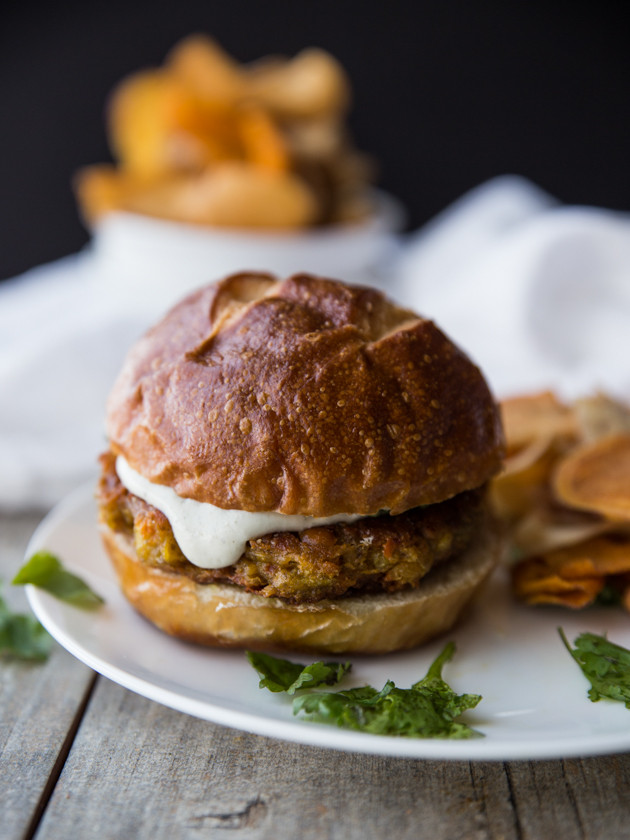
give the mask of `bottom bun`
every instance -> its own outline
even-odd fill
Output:
[[[489,530],[459,558],[447,561],[430,572],[418,588],[394,593],[366,594],[302,605],[291,605],[277,598],[251,594],[232,585],[198,584],[183,575],[146,566],[138,560],[131,539],[102,526],[104,545],[114,565],[123,593],[138,612],[168,634],[204,645],[259,649],[308,651],[326,653],[385,653],[414,647],[452,628],[469,601],[499,560],[503,543],[495,531]]]

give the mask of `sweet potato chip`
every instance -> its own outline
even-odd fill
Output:
[[[93,224],[106,213],[117,210],[194,224],[248,228],[294,229],[310,224],[316,211],[314,200],[307,186],[291,173],[276,173],[246,164],[229,163],[215,167],[202,176],[186,174],[150,181],[134,178],[111,167],[91,167],[78,174],[75,187],[88,223]]]
[[[630,521],[630,434],[608,436],[591,444],[578,447],[559,464],[553,478],[553,489],[557,497],[562,503],[580,509],[596,512],[615,521]]]
[[[522,555],[534,555],[582,542],[603,534],[616,532],[618,526],[596,515],[558,506],[549,497],[546,502],[541,500],[524,513],[513,526],[511,530],[512,541]]]
[[[112,211],[121,209],[124,205],[124,194],[125,190],[120,175],[113,166],[101,165],[85,168],[77,173],[74,180],[74,186],[84,218],[89,225],[93,225],[103,216]]]
[[[523,561],[515,566],[512,571],[512,582],[515,595],[521,600],[530,605],[543,604],[555,604],[580,609],[592,603],[605,586],[604,576],[567,580],[557,573],[547,561],[547,557],[536,557]]]
[[[194,224],[251,228],[293,228],[308,225],[315,210],[313,200],[307,187],[296,177],[289,173],[273,173],[248,164],[227,163],[213,168],[203,176],[181,177],[148,188],[128,199],[128,208],[136,212],[165,217]]]
[[[109,141],[117,165],[114,170],[100,167],[84,170],[76,178],[78,203],[87,222],[93,226],[105,214],[120,210],[202,225],[225,227],[286,229],[361,220],[372,211],[367,186],[374,177],[352,145],[343,118],[349,96],[346,75],[334,58],[321,50],[309,48],[290,60],[274,59],[243,66],[226,54],[211,38],[195,34],[176,45],[161,68],[137,72],[121,82],[110,96],[108,124]],[[252,182],[245,184],[244,173]]]
[[[568,579],[621,574],[630,571],[630,536],[607,535],[596,537],[578,544],[558,549],[545,555],[548,563],[561,574],[563,578]]]
[[[270,117],[264,110],[252,105],[242,108],[238,117],[238,130],[245,159],[251,163],[271,171],[279,172],[286,171],[290,164],[287,146],[280,132]]]
[[[202,34],[187,37],[176,45],[167,57],[166,65],[170,73],[202,100],[215,105],[220,103],[232,106],[246,94],[246,80],[240,66],[212,39]]]
[[[332,56],[320,49],[311,48],[303,51],[290,61],[273,60],[260,62],[250,68],[249,85],[252,95],[275,113],[287,117],[297,117],[303,119],[319,118],[344,111],[348,104],[349,94],[347,79],[341,66]]]
[[[574,438],[577,433],[577,424],[573,413],[569,407],[563,404],[550,392],[543,392],[538,394],[506,399],[501,404],[502,419],[509,453],[515,452],[541,439],[550,440],[560,437]]]
[[[512,521],[524,515],[533,508],[544,502],[547,481],[555,463],[555,454],[551,448],[551,440],[547,438],[540,438],[506,459],[504,469],[491,483],[490,494],[490,503],[496,515],[505,520]]]
[[[581,442],[588,443],[612,435],[630,433],[630,408],[620,402],[600,393],[593,396],[579,399],[574,402],[572,408],[575,415],[580,432]]]
[[[169,137],[173,131],[181,128],[180,122],[183,114],[195,109],[192,98],[184,88],[162,71],[155,70],[136,74],[123,81],[114,91],[110,100],[109,114],[110,128],[110,142],[113,153],[128,172],[144,178],[155,178],[168,173],[173,165],[167,150]]]
[[[490,497],[496,513],[508,524],[513,547],[525,557],[513,567],[513,587],[516,595],[527,603],[556,603],[578,608],[591,604],[606,587],[630,609],[630,408],[602,394],[586,397],[566,407],[549,392],[507,400],[502,407],[509,454],[502,474],[492,482]]]
[[[597,536],[583,542],[522,560],[513,568],[513,583],[515,594],[528,603],[562,603],[572,607],[582,607],[592,602],[603,588],[608,578],[630,573],[630,536]]]
[[[115,90],[110,103],[110,130],[112,150],[119,160],[123,170],[138,177],[157,180],[182,171],[202,171],[208,164],[242,157],[242,148],[233,108],[218,104],[210,105],[202,101],[179,81],[162,71],[149,71],[131,76]]]

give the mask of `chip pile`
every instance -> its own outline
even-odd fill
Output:
[[[116,164],[91,166],[77,174],[76,194],[86,222],[92,226],[111,211],[126,211],[194,224],[229,227],[290,229],[355,221],[368,215],[371,209],[367,189],[371,166],[351,145],[345,123],[350,94],[345,71],[332,56],[320,49],[306,49],[292,59],[267,58],[250,65],[240,65],[207,36],[192,35],[175,46],[161,67],[137,72],[121,82],[111,95],[107,113],[110,146]]]
[[[611,600],[622,604],[630,611],[630,408],[603,395],[582,399],[568,405],[561,402],[550,392],[508,399],[501,405],[507,442],[507,456],[504,472],[492,483],[491,498],[496,513],[509,526],[514,546],[520,558],[512,570],[513,589],[517,597],[528,604],[558,604],[578,609],[599,601]]]

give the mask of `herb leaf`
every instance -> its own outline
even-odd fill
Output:
[[[33,616],[11,612],[3,599],[0,596],[0,656],[33,661],[43,661],[47,659],[52,646],[52,639],[44,628]]]
[[[103,599],[94,592],[90,588],[82,579],[64,569],[62,564],[56,556],[44,549],[33,554],[25,564],[18,572],[12,581],[14,585],[32,584],[47,591],[56,597],[73,605],[87,609],[93,609],[104,603]]]
[[[605,637],[590,633],[582,633],[574,640],[575,650],[571,647],[561,627],[557,629],[566,648],[578,664],[591,686],[588,692],[589,698],[594,702],[604,698],[625,703],[626,708],[630,709],[630,650],[608,641]]]
[[[380,692],[370,686],[333,693],[315,693],[293,700],[293,714],[303,713],[311,720],[336,724],[341,727],[378,734],[414,737],[463,739],[483,735],[456,719],[465,711],[475,707],[481,700],[481,696],[471,694],[457,695],[441,677],[442,666],[452,658],[455,648],[454,643],[450,642],[432,664],[426,676],[408,689],[397,688],[392,681],[387,681]]]
[[[415,737],[468,738],[482,735],[457,719],[464,711],[475,707],[482,698],[478,695],[457,695],[442,678],[442,668],[453,656],[456,646],[450,641],[431,665],[425,677],[407,689],[399,688],[389,679],[380,690],[367,686],[332,692],[310,691],[293,700],[293,713],[297,715],[301,713],[308,719],[375,734]],[[261,676],[259,687],[276,692],[285,691],[292,695],[299,689],[310,689],[338,683],[351,668],[350,664],[316,662],[308,666],[297,664],[265,654],[247,652],[247,658]]]
[[[335,685],[351,668],[350,663],[323,662],[319,661],[307,666],[261,653],[247,651],[246,655],[250,663],[258,672],[261,677],[259,688],[266,688],[273,692],[286,692],[291,695],[300,689],[317,687],[323,685]]]

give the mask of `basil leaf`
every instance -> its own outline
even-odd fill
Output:
[[[323,662],[319,661],[307,666],[282,659],[266,654],[247,651],[246,655],[250,663],[258,672],[261,677],[259,688],[266,688],[273,692],[286,692],[293,695],[298,689],[311,688],[323,685],[335,685],[351,668],[350,663]]]
[[[588,692],[589,697],[594,703],[604,698],[624,703],[626,708],[630,709],[630,650],[608,641],[606,637],[591,633],[582,633],[574,640],[575,648],[572,649],[562,629],[558,628],[559,634],[566,648],[578,664],[591,686]]]
[[[463,712],[476,706],[481,700],[481,696],[472,694],[457,695],[441,677],[442,666],[453,657],[455,646],[451,641],[444,649],[431,666],[425,677],[408,689],[397,688],[392,681],[387,681],[380,692],[370,686],[331,693],[315,693],[293,700],[293,714],[304,713],[308,719],[375,734],[414,737],[463,739],[483,735],[466,724],[456,720]]]
[[[59,599],[79,607],[87,609],[94,609],[104,603],[103,599],[94,592],[90,588],[82,579],[64,569],[62,564],[56,556],[44,549],[35,553],[18,572],[12,581],[14,585],[32,584],[47,591]]]
[[[3,599],[0,596],[0,656],[33,661],[43,661],[47,659],[52,646],[52,639],[44,628],[33,616],[11,612]]]

